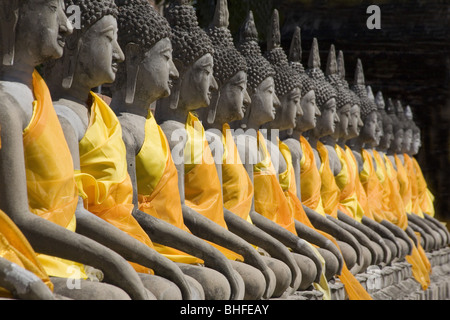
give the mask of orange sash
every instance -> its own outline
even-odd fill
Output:
[[[104,101],[94,93],[90,92],[93,100],[89,126],[84,136],[79,143],[80,161],[80,172],[76,174],[80,194],[84,197],[86,209],[153,249],[153,245],[149,237],[132,215],[133,205],[133,187],[127,171],[126,148],[122,138],[122,129],[116,115]],[[146,273],[152,273],[151,269],[129,262],[137,272]]]
[[[321,214],[325,216],[325,211],[323,205],[320,189],[321,191],[321,177],[318,168],[317,168],[313,150],[311,146],[307,140],[301,135],[300,140],[303,155],[300,162],[301,172],[300,187],[301,185],[301,200],[304,205]]]
[[[254,190],[252,182],[242,163],[238,150],[233,138],[230,128],[228,124],[224,124],[222,132],[223,133],[224,155],[224,160],[222,166],[222,186],[224,207],[237,215],[243,219],[251,222],[250,213],[254,194]]]
[[[270,220],[271,220],[296,235],[295,225],[287,200],[281,187],[268,150],[264,136],[258,131],[258,135],[257,137],[259,150],[263,153],[265,159],[254,165],[254,179],[255,201],[255,210],[262,215]]]
[[[71,154],[66,142],[64,134],[54,109],[49,90],[37,71],[33,72],[33,89],[36,100],[33,104],[33,114],[30,123],[23,132],[23,140],[29,211],[47,220],[74,232],[76,228],[76,220],[75,213],[78,201],[77,187],[74,179],[73,162]],[[39,254],[38,257],[49,276],[68,278],[78,277],[70,272],[71,267],[76,267],[80,272],[80,277],[85,278],[83,265],[74,262],[46,255]]]
[[[339,187],[337,186],[334,175],[331,169],[329,162],[329,158],[328,151],[325,145],[319,141],[317,144],[317,150],[319,153],[321,160],[321,165],[319,171],[321,178],[321,196],[323,200],[323,205],[326,213],[333,217],[337,218],[337,212],[339,203],[340,193]]]
[[[408,178],[408,174],[406,169],[399,157],[395,155],[394,154],[397,171],[397,175],[399,184],[400,195],[401,194],[405,207],[407,213],[412,213],[412,195],[411,186],[410,182]]]
[[[357,178],[358,173],[357,169],[352,159],[349,159],[347,154],[340,146],[336,144],[335,149],[340,161],[342,168],[340,173],[335,177],[336,183],[340,190],[340,198],[339,209],[359,222],[361,222],[364,212],[358,200],[357,185],[356,176]]]
[[[139,210],[151,215],[185,231],[190,232],[184,223],[179,190],[178,185],[178,174],[172,158],[169,145],[165,135],[156,122],[151,112],[149,112],[145,126],[145,137],[144,142],[136,158],[136,175],[138,192]],[[196,263],[203,263],[202,260],[173,248],[154,243],[154,247],[159,253],[176,262],[191,264]]]
[[[421,208],[420,201],[418,182],[417,175],[415,171],[413,162],[409,155],[405,154],[404,153],[405,169],[407,170],[408,178],[410,182],[411,188],[411,193],[412,213],[413,213],[423,218],[423,213]]]
[[[222,187],[217,172],[214,160],[206,138],[203,126],[197,117],[189,113],[186,124],[186,130],[188,137],[184,151],[185,163],[185,201],[188,206],[217,224],[223,228],[228,229],[224,219]],[[211,243],[218,249],[228,258],[232,260],[242,260],[241,256],[227,249]]]
[[[412,161],[417,179],[418,189],[419,201],[422,212],[427,214],[433,217],[435,214],[434,203],[433,205],[434,200],[434,196],[428,188],[427,184],[420,166],[417,160],[412,156]]]

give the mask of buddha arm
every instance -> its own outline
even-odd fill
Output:
[[[327,218],[331,220],[337,224],[341,227],[349,232],[358,240],[360,244],[366,247],[370,252],[373,258],[372,262],[373,261],[377,261],[377,254],[376,250],[372,247],[371,241],[365,234],[356,228],[342,221],[331,216],[327,216]]]
[[[55,299],[50,289],[43,283],[41,279],[31,272],[6,259],[0,257],[0,287],[6,289],[12,294],[14,298],[28,300],[53,300]]]
[[[225,216],[225,220],[230,231],[234,233],[250,243],[259,247],[260,247],[268,252],[270,256],[284,262],[289,268],[292,274],[291,287],[297,288],[301,281],[301,272],[297,264],[287,248],[278,240],[254,225],[249,223],[230,211],[225,210],[224,214]]]
[[[373,230],[367,226],[357,221],[343,213],[339,211],[338,212],[338,219],[354,227],[364,233],[368,238],[381,246],[384,256],[386,261],[390,261],[391,257],[391,253],[385,242],[381,236]]]
[[[105,281],[122,288],[134,299],[147,299],[147,293],[139,277],[129,263],[115,252],[86,237],[70,231],[38,216],[29,211],[23,145],[21,115],[16,113],[17,109],[13,110],[9,107],[1,105],[0,110],[0,124],[2,132],[2,147],[0,151],[0,185],[5,186],[0,193],[0,209],[9,215],[37,252],[89,265],[102,270],[105,275]]]
[[[362,249],[356,238],[349,232],[338,225],[337,224],[311,209],[303,205],[304,210],[311,222],[316,228],[321,230],[329,234],[339,240],[347,243],[356,251],[358,264],[361,262],[362,256]]]
[[[412,213],[413,214],[408,214],[408,221],[410,221],[424,230],[424,232],[428,234],[429,236],[433,237],[435,244],[434,246],[436,249],[439,244],[439,241],[443,242],[444,239],[440,239],[441,235],[435,231],[435,229],[430,226],[431,223],[427,220],[416,215]]]
[[[343,267],[344,260],[342,254],[333,242],[321,234],[317,231],[310,228],[299,221],[295,221],[295,227],[298,234],[305,240],[312,244],[316,245],[321,248],[329,251],[338,259],[339,267],[338,274],[340,274]]]
[[[408,246],[408,251],[407,255],[411,255],[413,247],[412,241],[405,231],[396,225],[387,220],[382,220],[380,223],[392,232],[395,236],[404,240],[405,240]]]
[[[441,230],[445,235],[445,240],[446,238],[445,244],[450,244],[450,233],[446,227],[439,221],[435,218],[425,213],[424,212],[424,216],[426,220],[435,225],[437,229]]]

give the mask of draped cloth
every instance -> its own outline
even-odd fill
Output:
[[[224,147],[224,153],[222,167],[222,186],[224,207],[235,214],[251,223],[250,212],[252,205],[254,193],[254,190],[252,182],[241,160],[239,153],[228,124],[224,124],[222,132],[222,140]]]
[[[404,161],[411,188],[411,206],[412,213],[413,213],[423,218],[424,218],[423,212],[421,206],[419,192],[418,180],[416,170],[415,172],[414,164],[410,156],[406,154],[404,154]]]
[[[186,145],[184,149],[185,169],[184,186],[185,184],[185,201],[187,206],[224,228],[228,230],[224,217],[222,187],[216,168],[215,162],[208,144],[203,126],[197,117],[189,112],[185,126],[187,137]],[[243,260],[242,256],[221,246],[211,243],[214,246],[224,254],[228,259],[235,260]]]
[[[321,196],[323,200],[323,204],[325,212],[331,216],[337,219],[337,211],[339,206],[340,192],[339,187],[337,186],[335,178],[330,166],[329,159],[329,154],[327,149],[325,145],[319,141],[317,144],[317,150],[319,153],[321,160],[321,165],[319,169],[321,180]]]
[[[434,205],[434,201],[435,197],[434,196],[428,187],[421,168],[417,160],[413,156],[412,159],[415,173],[417,178],[418,190],[419,201],[422,212],[431,216],[434,217],[435,213]]]
[[[382,204],[383,189],[380,183],[379,178],[377,174],[371,154],[367,150],[363,149],[361,151],[361,155],[363,159],[363,167],[360,173],[360,179],[366,193],[368,202],[368,207],[372,215],[377,222],[380,222],[386,218],[385,212],[384,212]]]
[[[397,179],[398,177],[400,195],[402,196],[403,202],[405,206],[405,209],[407,213],[411,213],[412,211],[412,196],[411,185],[408,177],[408,173],[400,158],[395,153],[394,158],[397,171]]]
[[[292,156],[289,147],[284,143],[279,140],[279,149],[286,163],[286,171],[279,174],[279,180],[292,213],[294,219],[312,229],[315,229],[304,211],[303,206],[297,195],[295,173],[292,163]],[[325,260],[320,254],[314,245],[307,242],[307,244],[311,247],[315,254],[321,262],[322,266],[322,272],[319,283],[313,283],[313,286],[324,294],[324,300],[331,300],[331,293],[325,274],[326,269]]]
[[[320,209],[321,197],[321,190],[322,184],[321,175],[315,161],[312,148],[308,141],[302,136],[300,140],[303,156],[300,162],[301,168],[301,195],[303,204],[319,213],[322,213],[316,210],[312,207],[308,206],[304,201],[304,187],[306,187],[305,194],[305,199],[308,200],[308,204]],[[342,271],[339,277],[345,288],[350,300],[372,300],[371,296],[367,292],[349,270],[344,260]],[[332,242],[340,250],[339,245],[334,237],[318,229],[313,228]],[[329,172],[335,187],[330,189],[339,190],[334,180],[334,177],[330,168]],[[308,182],[304,184],[304,180],[309,178],[313,180]],[[323,210],[323,215],[325,216],[325,211]],[[324,156],[326,153],[322,150]],[[339,199],[337,195],[335,199]]]
[[[259,150],[263,153],[263,158],[260,162],[254,165],[254,177],[255,203],[255,211],[289,231],[296,235],[295,223],[287,200],[279,182],[277,174],[272,162],[271,157],[268,151],[264,136],[258,130],[258,135],[257,137]]]
[[[139,210],[164,221],[186,232],[190,232],[184,222],[182,211],[179,187],[178,186],[178,174],[173,160],[168,142],[164,133],[157,123],[151,111],[149,111],[145,126],[145,135],[144,142],[136,158],[136,175],[138,196]],[[174,262],[191,264],[198,263],[203,263],[203,260],[173,248],[156,243],[154,243],[154,249]]]
[[[92,104],[90,111],[90,121],[84,137],[79,141],[80,163],[80,171],[75,174],[80,194],[83,198],[86,209],[153,249],[153,244],[147,234],[132,215],[133,205],[133,188],[127,169],[126,148],[122,138],[122,129],[116,115],[100,97],[91,91]],[[153,273],[150,269],[131,262],[130,263],[138,273]]]
[[[407,226],[407,218],[402,199],[398,192],[395,188],[394,180],[392,177],[393,173],[393,169],[392,164],[389,159],[385,158],[377,151],[373,149],[373,154],[378,171],[381,170],[381,175],[379,175],[380,182],[382,186],[383,193],[382,199],[383,211],[392,213],[390,215],[386,215],[390,222],[405,230]]]
[[[301,175],[300,173],[301,200],[304,205],[319,213],[325,217],[325,211],[323,207],[323,203],[320,191],[321,187],[321,178],[320,174],[316,165],[316,161],[314,155],[313,149],[307,140],[302,135],[300,138],[300,142],[302,150],[302,158],[300,161],[300,167]]]
[[[358,200],[357,186],[357,180],[356,180],[358,173],[357,169],[351,158],[349,160],[348,154],[340,146],[336,144],[335,147],[336,152],[341,164],[341,170],[339,174],[335,176],[336,183],[340,190],[340,198],[339,209],[356,220],[356,221],[360,222],[364,214],[364,211]]]
[[[23,234],[9,217],[4,212],[0,210],[0,257],[1,257],[31,272],[41,279],[49,288],[51,290],[53,290],[53,286],[43,266],[40,262],[35,252]],[[4,289],[0,288],[0,297],[5,297],[12,298],[11,293]]]
[[[41,217],[73,232],[76,230],[76,220],[75,213],[78,201],[77,187],[74,176],[72,156],[66,142],[65,137],[54,108],[48,87],[37,71],[33,72],[33,92],[36,99],[33,103],[33,114],[30,122],[23,132],[23,142],[29,211]],[[38,253],[38,258],[48,275],[63,278],[87,278],[84,270],[84,266],[75,262]]]

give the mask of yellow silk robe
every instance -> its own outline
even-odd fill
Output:
[[[233,138],[230,128],[228,124],[224,124],[222,132],[223,137],[224,153],[222,167],[222,186],[224,207],[235,214],[251,223],[250,212],[252,205],[254,193],[254,190],[252,182],[245,168],[242,163],[238,150]]]
[[[33,104],[33,113],[31,121],[23,132],[23,140],[29,209],[33,213],[64,228],[74,232],[76,228],[76,220],[75,213],[78,201],[78,196],[73,167],[73,161],[62,129],[53,106],[49,90],[37,71],[33,72],[33,91],[36,99]],[[84,266],[78,263],[38,253],[38,258],[49,276],[65,278],[86,278]]]
[[[417,160],[412,156],[413,167],[414,165],[415,173],[417,178],[418,188],[419,201],[422,212],[434,217],[435,213],[434,204],[434,196],[428,187],[422,171],[420,166]]]
[[[165,134],[156,122],[153,114],[149,111],[145,126],[145,137],[144,142],[136,158],[136,174],[138,194],[139,210],[151,215],[187,232],[191,232],[184,223],[181,204],[180,193],[178,186],[178,175]],[[174,262],[193,264],[194,263],[203,263],[202,260],[173,248],[154,243],[154,249]]]
[[[302,136],[300,140],[303,155],[300,162],[301,168],[301,190],[302,202],[308,207],[323,215],[326,214],[322,205],[322,193],[321,195],[322,184],[321,175],[318,168],[317,168],[312,148],[308,141]],[[343,284],[350,300],[372,300],[372,298],[348,269],[344,261],[342,272],[339,278]],[[335,184],[330,187],[331,195],[336,194],[336,196],[330,198],[338,199],[338,188],[335,182],[331,169],[325,171]],[[338,249],[340,250],[338,243],[332,236],[320,230],[315,229],[335,244]],[[312,207],[308,206],[304,201],[304,195],[309,204],[323,210],[322,212],[318,211]],[[326,155],[328,160],[327,150],[322,150],[321,157]],[[324,168],[321,164],[322,174]],[[322,148],[326,148],[322,143]],[[308,181],[303,181],[306,179],[311,179]],[[336,211],[337,209],[337,200],[336,202]],[[328,177],[326,181],[330,181]]]
[[[126,148],[122,138],[122,129],[116,115],[100,97],[91,91],[92,102],[89,126],[84,136],[79,142],[80,162],[80,171],[76,175],[80,193],[84,200],[86,209],[153,249],[153,244],[147,234],[132,215],[133,205],[133,188],[127,169]],[[150,269],[131,262],[130,263],[138,273],[153,273]]]
[[[258,163],[254,165],[254,179],[255,201],[255,210],[265,217],[281,226],[296,235],[295,222],[290,210],[289,204],[285,196],[280,184],[269,153],[264,136],[258,131],[258,145],[264,156],[264,158]]]
[[[185,165],[185,175],[184,179],[185,189],[185,199],[186,205],[190,207],[200,214],[206,217],[223,228],[228,229],[224,217],[222,188],[219,177],[217,173],[215,162],[205,136],[204,128],[199,119],[189,112],[185,127],[188,136],[184,151]],[[234,260],[243,260],[242,256],[226,248],[211,243],[229,259]]]
[[[330,166],[329,161],[329,156],[328,151],[325,145],[319,141],[317,144],[317,150],[319,153],[321,160],[321,165],[319,171],[321,179],[321,196],[323,200],[323,204],[325,212],[333,217],[337,218],[337,211],[339,206],[340,192],[339,187],[337,186],[335,178]]]

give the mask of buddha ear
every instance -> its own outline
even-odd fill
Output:
[[[132,104],[134,101],[136,89],[137,82],[137,78],[139,73],[141,56],[141,51],[139,45],[132,43],[128,43],[125,48],[125,54],[126,76],[126,98],[125,100],[126,104]]]
[[[6,66],[12,66],[14,63],[15,48],[16,34],[16,29],[17,23],[19,19],[19,0],[11,0],[9,1],[3,1],[0,5],[0,18],[1,46],[0,46],[2,54],[2,64]]]
[[[173,87],[172,87],[170,96],[166,99],[169,99],[169,105],[170,109],[175,110],[179,107],[178,106],[180,94],[182,84],[185,73],[185,68],[183,62],[178,59],[174,58],[173,61],[175,66],[179,73],[179,77],[178,78],[173,80]]]
[[[78,61],[80,51],[83,41],[81,37],[76,34],[81,31],[77,30],[74,30],[74,34],[66,39],[66,46],[64,50],[64,57],[62,83],[62,87],[65,89],[70,89],[72,85]]]

